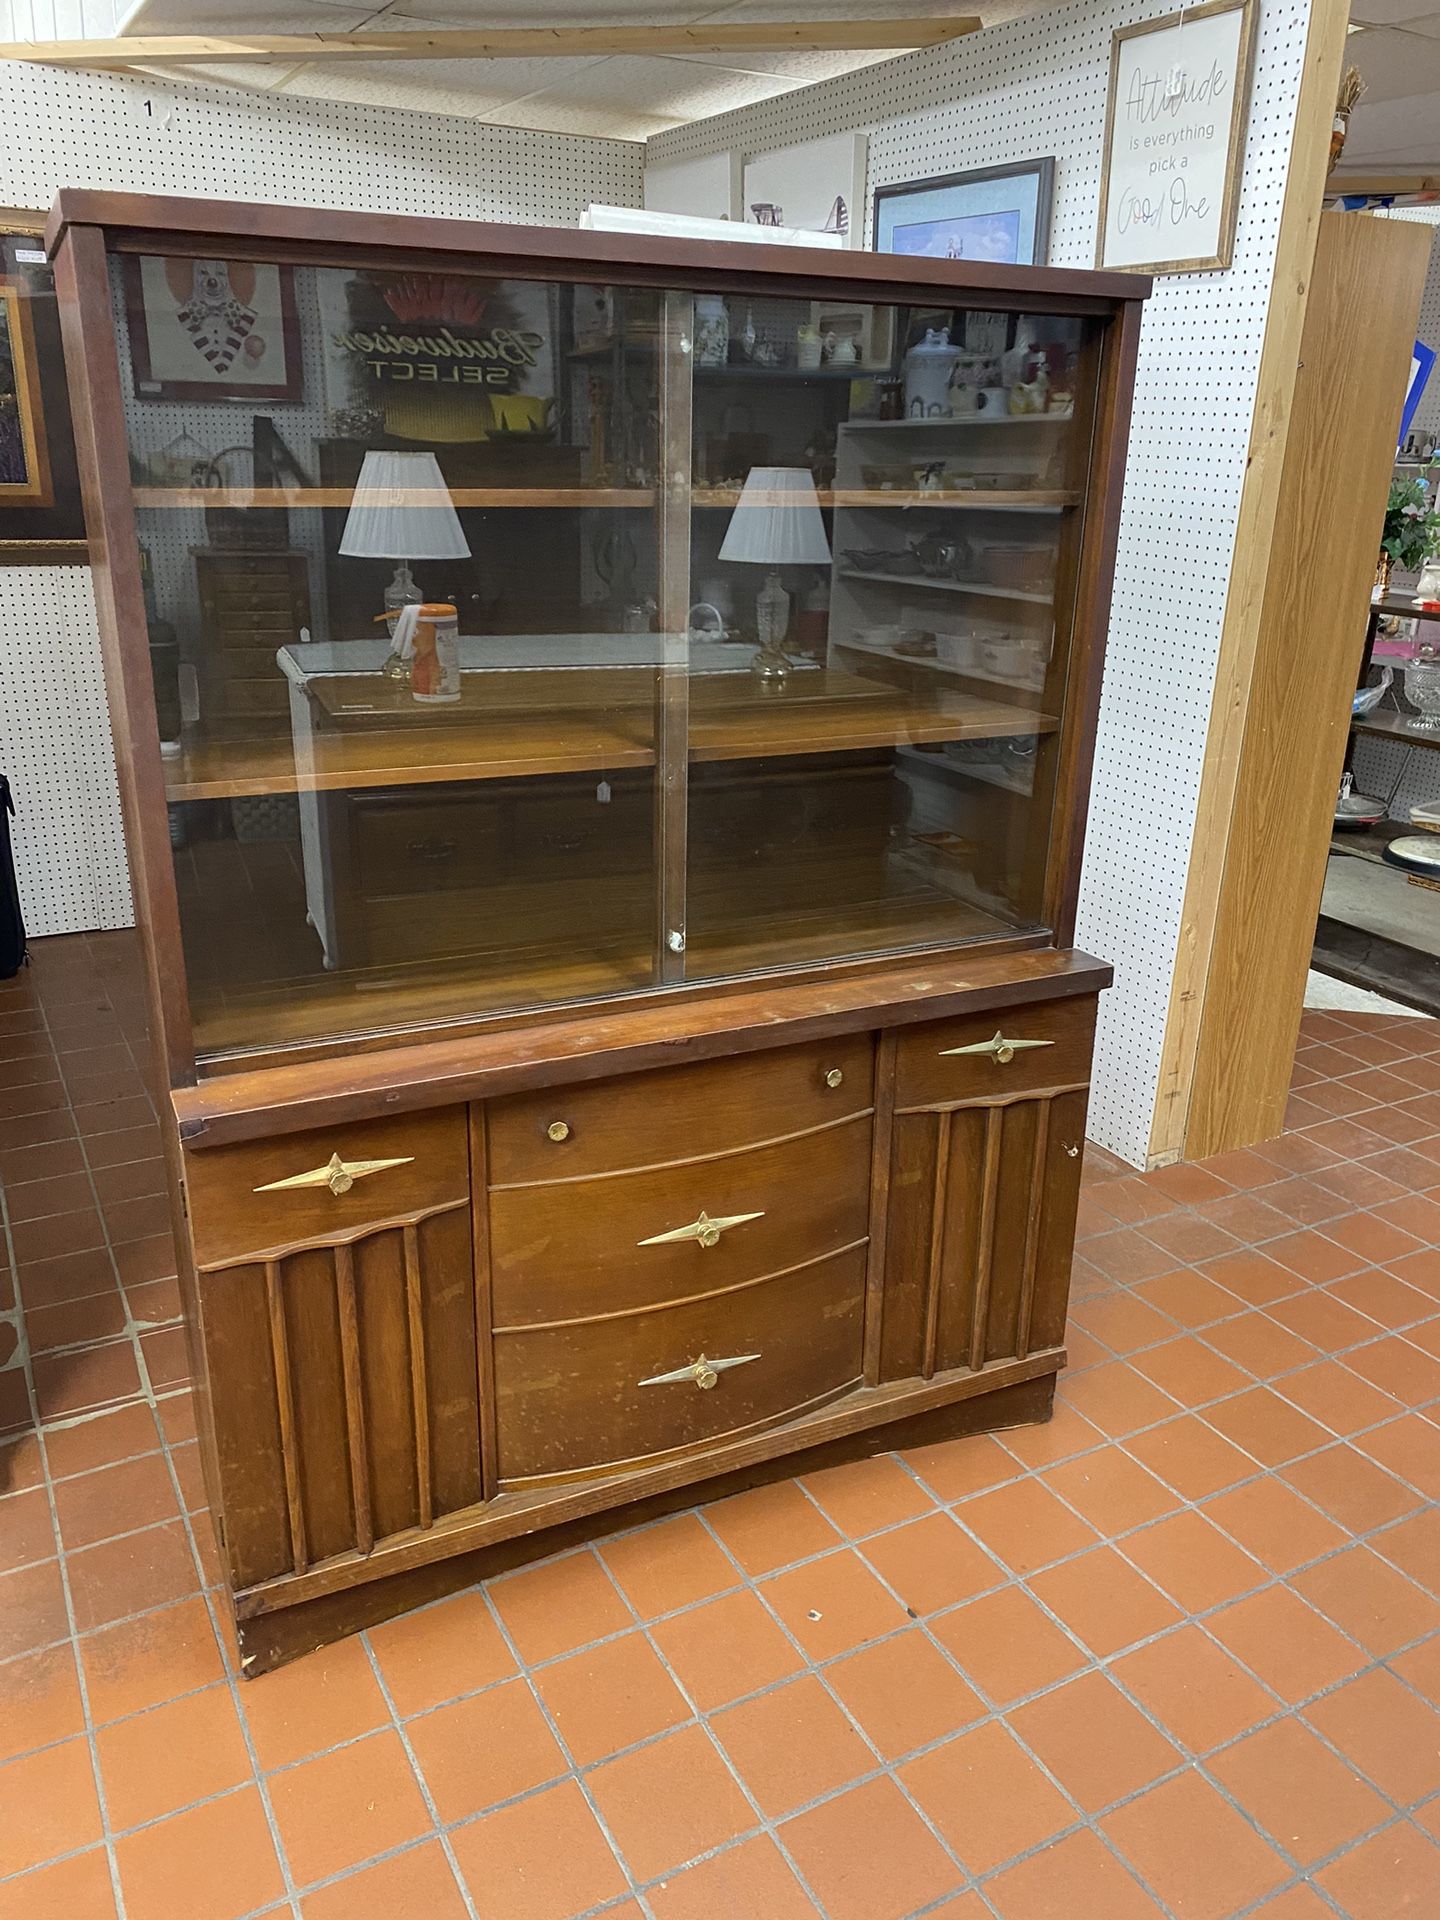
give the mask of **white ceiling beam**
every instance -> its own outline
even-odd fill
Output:
[[[610,56],[861,51],[894,51],[938,45],[979,30],[983,22],[975,17],[905,18],[739,24],[584,27],[216,36],[136,35],[120,39],[0,43],[0,59],[71,68],[114,71],[143,66],[151,71],[216,62],[269,66],[309,62],[346,63],[371,60],[445,61],[542,57],[591,58]]]

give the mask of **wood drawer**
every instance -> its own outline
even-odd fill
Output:
[[[401,795],[359,798],[348,802],[360,892],[365,895],[424,894],[436,889],[477,886],[495,878],[499,847],[498,810],[493,803],[472,793],[468,796],[415,799]]]
[[[900,1036],[897,1060],[896,1107],[902,1110],[918,1106],[943,1105],[1059,1087],[1084,1085],[1089,1081],[1097,998],[1092,995],[967,1016],[910,1029]],[[978,1052],[952,1051],[974,1047],[984,1049]],[[1016,1043],[1007,1058],[1006,1043]]]
[[[305,578],[306,570],[303,564],[303,556],[236,550],[218,554],[197,556],[197,565],[201,575],[214,585],[241,578],[262,577]]]
[[[596,1174],[652,1167],[786,1138],[871,1109],[873,1097],[873,1042],[869,1034],[850,1034],[821,1042],[624,1076],[599,1083],[549,1088],[492,1102],[487,1109],[489,1179],[492,1187],[533,1183],[548,1186],[558,1208],[567,1190],[552,1185]],[[806,1143],[797,1141],[794,1167],[810,1170]],[[565,1129],[557,1140],[550,1128]]]
[[[578,1320],[659,1303],[672,1304],[748,1284],[864,1240],[868,1229],[871,1124],[867,1114],[803,1138],[660,1168],[554,1184],[491,1190],[490,1207],[495,1324],[503,1327]]]
[[[275,716],[289,713],[288,684],[277,672],[275,677],[268,680],[238,676],[232,672],[223,682],[223,710],[230,716],[261,714]]]
[[[288,636],[294,636],[302,619],[301,609],[288,602],[283,606],[267,609],[249,609],[219,612],[215,616],[215,625],[224,645],[269,643],[272,660],[275,649]]]
[[[744,1291],[575,1327],[499,1333],[494,1342],[500,1483],[605,1470],[735,1436],[795,1415],[858,1384],[862,1366],[865,1257],[862,1248]],[[717,1362],[748,1355],[743,1364],[716,1369],[713,1385],[704,1388],[693,1376],[656,1384],[643,1383],[692,1366],[704,1356]]]
[[[253,585],[224,586],[216,589],[213,596],[213,605],[220,617],[233,614],[282,610],[289,611],[295,607],[295,596],[288,582],[281,580],[273,583],[257,582]]]
[[[229,1147],[187,1152],[184,1157],[192,1239],[198,1267],[215,1266],[315,1239],[342,1240],[375,1222],[417,1214],[467,1200],[469,1188],[466,1110],[456,1107],[318,1130]],[[343,1169],[335,1169],[342,1191],[333,1192],[327,1176],[334,1156],[351,1170],[347,1187]],[[315,1181],[289,1187],[272,1184],[310,1174]],[[366,1168],[366,1164],[386,1161],[396,1164]]]

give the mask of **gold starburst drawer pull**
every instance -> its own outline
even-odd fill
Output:
[[[703,1390],[710,1390],[716,1386],[720,1372],[759,1360],[762,1356],[754,1353],[709,1360],[703,1353],[692,1364],[642,1380],[637,1384],[642,1387],[690,1382]]]
[[[258,1193],[274,1191],[327,1187],[333,1195],[339,1196],[349,1191],[357,1181],[382,1171],[413,1162],[413,1156],[346,1162],[338,1154],[332,1154],[330,1161],[324,1166],[257,1186],[254,1191]]]
[[[723,1233],[736,1226],[764,1217],[763,1211],[711,1218],[702,1210],[695,1221],[685,1226],[642,1239],[638,1244],[642,1246],[660,1245],[694,1241],[702,1248],[713,1248],[719,1241]]]
[[[991,1039],[941,1051],[941,1057],[964,1055],[988,1056],[998,1064],[1008,1064],[1018,1051],[1054,1045],[1052,1040],[1008,1037],[998,1030]]]

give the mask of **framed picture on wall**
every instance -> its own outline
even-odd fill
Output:
[[[1228,269],[1233,255],[1257,17],[1253,0],[1210,0],[1208,4],[1115,30],[1102,166],[1096,265],[1101,268],[1159,273]]]
[[[23,283],[11,275],[0,275],[0,505],[46,507],[53,502],[47,442],[42,412],[37,358],[29,307]]]
[[[1053,157],[1045,157],[874,189],[874,244],[876,251],[1026,265],[1046,264],[1055,164]]]
[[[0,209],[0,565],[83,564],[88,557],[53,276],[40,239],[43,216],[16,209]]]
[[[135,394],[142,399],[299,403],[303,390],[293,268],[265,263],[131,256],[126,259],[126,292]]]

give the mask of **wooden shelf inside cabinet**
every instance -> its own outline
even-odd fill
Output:
[[[656,756],[638,721],[632,731],[605,713],[557,715],[540,712],[506,715],[496,724],[397,727],[392,733],[374,729],[358,734],[329,734],[317,738],[313,771],[298,772],[290,735],[196,742],[163,763],[167,801],[179,801],[504,779],[518,776],[652,766]]]
[[[316,682],[335,729],[314,734],[312,765],[298,770],[290,734],[198,740],[163,763],[167,799],[173,802],[318,791],[346,791],[653,766],[656,758],[649,709],[598,701],[591,707],[537,705],[486,711],[494,693],[466,686],[471,715],[461,706],[433,710],[418,725],[407,693],[364,676],[365,704],[347,710],[343,691],[347,675]],[[958,695],[923,702],[881,683],[838,672],[799,672],[784,695],[759,693],[746,673],[696,677],[691,682],[690,759],[702,761],[845,752],[875,747],[1053,731],[1059,722],[1011,704]]]
[[[929,591],[960,593],[1047,606],[1053,605],[1052,593],[1037,593],[1002,587],[981,582],[966,582],[917,574],[901,574],[879,571],[839,568],[836,575],[842,579],[867,583],[877,583]]]
[[[1073,420],[1073,412],[1065,411],[1023,414],[980,413],[891,420],[853,418],[844,424],[847,432],[914,433],[961,428],[982,429],[1067,425]]]
[[[353,488],[182,488],[136,487],[133,493],[136,508],[285,507],[297,509],[348,508],[353,503]],[[609,507],[618,508],[653,508],[657,495],[651,488],[612,488],[583,486],[539,488],[511,487],[451,488],[450,499],[456,507],[523,509]],[[427,504],[417,496],[416,504]]]
[[[1078,491],[1063,489],[994,490],[990,489],[947,490],[838,488],[818,491],[818,501],[822,508],[878,509],[921,508],[942,510],[1056,512],[1080,504],[1082,497]],[[700,487],[691,495],[694,506],[734,508],[741,497],[738,488]]]
[[[904,655],[888,648],[871,645],[839,635],[832,635],[832,644],[847,651],[884,661],[895,666],[920,669],[924,673],[970,682],[980,681],[1004,689],[1016,699],[1030,690],[994,678],[977,669],[955,666],[932,655]]]
[[[923,701],[892,687],[832,671],[795,677],[786,695],[761,695],[744,707],[714,707],[692,693],[690,756],[695,762],[844,752],[872,748],[1053,732],[1059,721],[1012,704],[957,694]]]
[[[355,1032],[359,1036],[453,1019],[474,1006],[544,1006],[643,990],[653,983],[653,955],[648,947],[620,944],[610,948],[590,941],[580,953],[570,937],[547,948],[541,945],[500,955],[306,974],[289,979],[269,979],[250,988],[232,983],[211,993],[198,981],[191,995],[197,1048],[212,1058],[254,1049],[257,1032],[275,1047],[307,1042],[319,1035]]]

